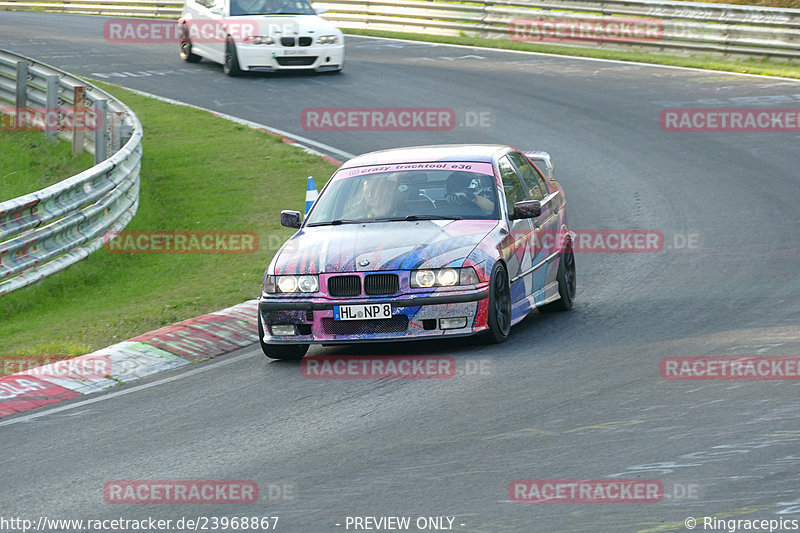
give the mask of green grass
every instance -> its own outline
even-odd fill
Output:
[[[145,134],[139,212],[125,230],[216,230],[255,231],[259,237],[259,250],[252,254],[145,254],[131,255],[113,254],[101,249],[83,261],[36,284],[0,297],[0,354],[31,355],[40,354],[67,355],[95,350],[162,326],[239,303],[258,296],[262,274],[279,244],[293,232],[279,225],[280,209],[303,209],[307,176],[312,175],[320,189],[335,168],[332,164],[289,145],[272,136],[190,108],[167,104],[114,87],[98,84],[129,105],[142,121]]]
[[[47,140],[41,131],[0,131],[0,202],[21,196],[44,188],[89,168],[94,165],[93,156],[85,152],[76,157],[71,154],[71,143],[60,139],[56,145]]]
[[[536,44],[502,39],[492,39],[457,36],[447,36],[368,30],[346,29],[348,34],[463,45],[499,49],[527,51],[569,56],[575,56],[690,67],[741,73],[745,73],[794,78],[800,78],[800,63],[771,61],[766,59],[747,59],[729,60],[708,56],[683,57],[673,55],[626,51],[620,51],[578,47]]]

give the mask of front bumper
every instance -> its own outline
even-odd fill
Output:
[[[276,71],[281,70],[337,70],[343,67],[344,56],[344,46],[340,44],[336,45],[313,45],[306,47],[283,47],[276,45],[261,45],[237,43],[236,48],[240,69],[245,70]]]
[[[434,292],[424,296],[414,295],[399,295],[383,298],[332,299],[328,298],[268,298],[262,297],[259,301],[259,316],[264,332],[263,342],[273,344],[296,344],[370,342],[397,340],[412,340],[427,337],[458,336],[471,335],[487,329],[488,287],[480,287],[462,291]],[[392,317],[387,319],[361,320],[334,320],[334,305],[366,304],[386,304],[392,304]],[[466,317],[466,326],[453,329],[442,329],[441,319],[455,318]],[[275,335],[270,328],[274,325],[294,325],[297,335]]]

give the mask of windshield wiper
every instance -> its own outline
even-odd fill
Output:
[[[317,226],[332,225],[353,224],[357,224],[371,221],[367,220],[342,219],[335,219],[329,221],[321,222],[317,222],[306,224],[306,226]]]
[[[375,219],[375,221],[408,221],[431,220],[461,220],[464,218],[461,216],[433,215],[412,215],[414,214],[403,217],[394,217]]]

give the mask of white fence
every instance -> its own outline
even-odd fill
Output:
[[[45,135],[66,137],[94,154],[96,164],[91,168],[45,189],[17,198],[0,202],[0,295],[25,286],[81,260],[100,247],[105,232],[124,228],[136,212],[138,205],[139,179],[142,151],[142,127],[134,113],[124,104],[98,88],[65,72],[23,56],[0,50],[0,107],[6,108],[3,121],[20,130],[38,123],[45,126]],[[64,128],[64,117],[71,117],[74,127],[76,116],[92,116],[88,126]],[[92,129],[88,135],[80,129]]]
[[[669,53],[749,57],[758,56],[776,59],[800,59],[800,10],[733,5],[647,0],[547,0],[537,1],[505,0],[468,3],[416,0],[321,0],[316,6],[330,9],[325,17],[345,28],[448,35],[460,35],[526,41],[568,46],[585,46]],[[178,19],[183,2],[172,0],[58,0],[37,2],[0,0],[0,9],[38,9],[71,13],[101,14],[119,16],[144,16]]]

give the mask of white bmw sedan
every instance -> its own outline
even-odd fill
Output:
[[[344,64],[344,45],[342,32],[330,22],[322,18],[306,0],[185,0],[182,16],[179,21],[180,43],[180,56],[186,62],[196,62],[204,58],[222,64],[226,75],[235,76],[244,71],[312,70],[321,71],[340,71]]]

